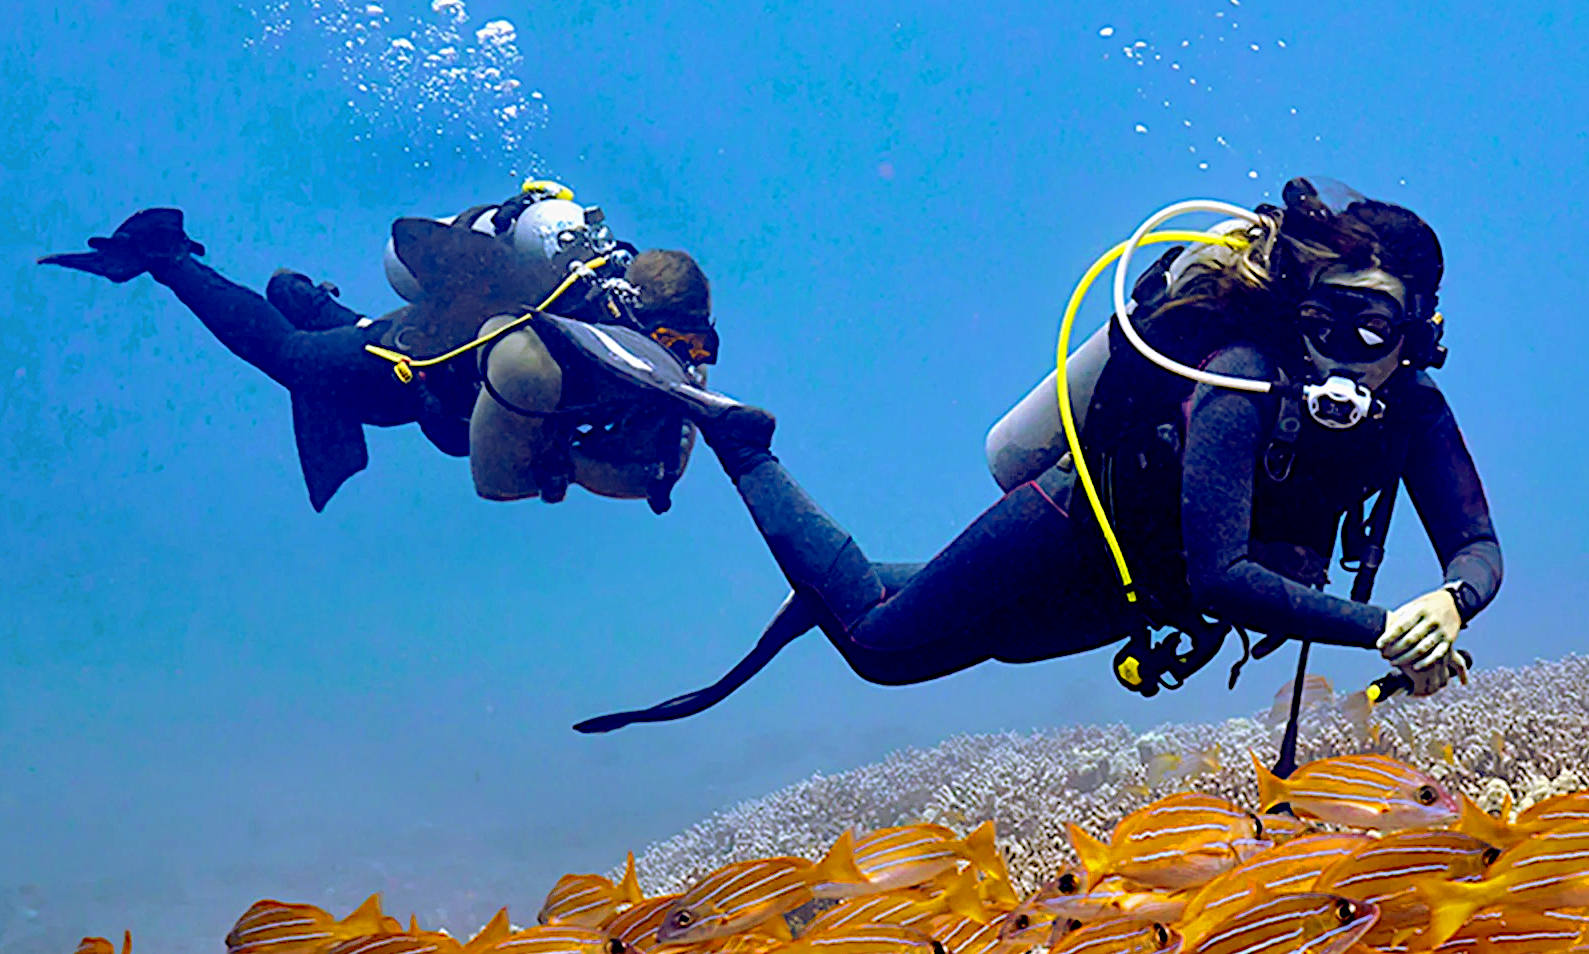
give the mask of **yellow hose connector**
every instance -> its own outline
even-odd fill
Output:
[[[1080,482],[1115,563],[1128,602],[1137,602],[1138,596],[1130,571],[1116,535],[1105,511],[1082,450],[1068,391],[1066,363],[1073,324],[1086,293],[1100,274],[1125,252],[1129,243],[1121,242],[1100,256],[1084,274],[1070,297],[1061,323],[1057,347],[1056,372],[1059,412],[1068,447]],[[1185,230],[1161,230],[1146,234],[1138,245],[1175,242],[1193,242],[1225,245],[1232,248],[1244,248],[1249,241],[1239,233],[1225,234]]]

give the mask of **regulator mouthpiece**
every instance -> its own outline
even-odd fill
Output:
[[[1322,384],[1309,384],[1302,388],[1303,398],[1310,415],[1322,426],[1333,429],[1347,429],[1356,425],[1369,416],[1374,407],[1374,399],[1371,391],[1360,383],[1339,375],[1332,375]]]

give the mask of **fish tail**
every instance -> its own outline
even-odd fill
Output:
[[[980,924],[988,924],[990,920],[988,912],[977,893],[978,880],[974,870],[967,869],[951,883],[943,898],[943,902],[947,912],[968,918]]]
[[[1067,822],[1067,830],[1071,846],[1078,856],[1086,872],[1089,886],[1095,883],[1110,867],[1110,850],[1107,844],[1092,836],[1078,825]]]
[[[994,822],[990,819],[978,826],[966,836],[962,843],[967,857],[975,867],[992,876],[1002,878],[1007,877],[1007,869],[996,845]]]
[[[1255,753],[1248,750],[1256,772],[1259,795],[1259,812],[1263,813],[1275,805],[1287,801],[1285,782],[1267,768]]]
[[[638,882],[634,856],[632,851],[627,853],[624,874],[617,888],[617,894],[619,901],[633,905],[644,901],[644,895]]]
[[[1431,912],[1430,925],[1425,931],[1410,940],[1409,951],[1432,951],[1451,937],[1481,908],[1494,898],[1494,886],[1492,882],[1459,882],[1434,880],[1418,884],[1414,889],[1426,900]]]
[[[811,884],[830,882],[844,884],[867,884],[869,879],[859,868],[853,856],[854,838],[853,829],[846,829],[810,873],[808,880]]]

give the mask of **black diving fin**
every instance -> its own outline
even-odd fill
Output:
[[[369,456],[362,425],[359,420],[346,414],[333,399],[319,394],[294,391],[291,396],[294,436],[300,463],[312,506],[316,512],[322,512],[331,498],[346,480],[367,467]]]
[[[190,239],[183,230],[183,211],[172,208],[153,208],[139,211],[126,219],[109,237],[93,236],[86,241],[93,251],[47,255],[37,259],[38,264],[56,265],[97,275],[118,283],[124,283],[148,270],[152,263],[175,260],[185,254],[204,255],[204,245]]]

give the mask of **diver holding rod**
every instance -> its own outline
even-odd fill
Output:
[[[1328,198],[1306,179],[1295,179],[1284,189],[1284,207],[1182,202],[1147,220],[1129,241],[1097,262],[1070,303],[1061,337],[1060,368],[993,430],[988,457],[1005,495],[925,564],[877,564],[811,499],[771,452],[774,418],[763,410],[673,390],[728,474],[794,592],[753,652],[720,683],[652,708],[590,720],[575,727],[592,732],[687,715],[725,697],[803,630],[815,624],[863,679],[892,686],[931,680],[985,661],[1028,662],[1074,654],[1127,640],[1114,662],[1117,681],[1147,696],[1175,684],[1210,659],[1228,633],[1307,634],[1310,641],[1377,649],[1417,695],[1429,695],[1466,671],[1454,645],[1461,629],[1493,599],[1503,576],[1500,550],[1476,469],[1445,399],[1427,371],[1443,363],[1442,319],[1435,307],[1444,261],[1434,230],[1408,209],[1350,194]],[[1323,592],[1338,534],[1348,558],[1364,561],[1368,523],[1389,523],[1389,501],[1404,484],[1442,566],[1442,585],[1393,609]],[[1099,359],[1066,382],[1066,338],[1084,287],[1117,255],[1114,320],[1077,351]],[[1128,260],[1160,221],[1184,211],[1216,211],[1233,219],[1160,257],[1124,295]],[[1361,506],[1379,493],[1384,519],[1363,521]],[[1167,627],[1175,635],[1155,645],[1149,633]]]

